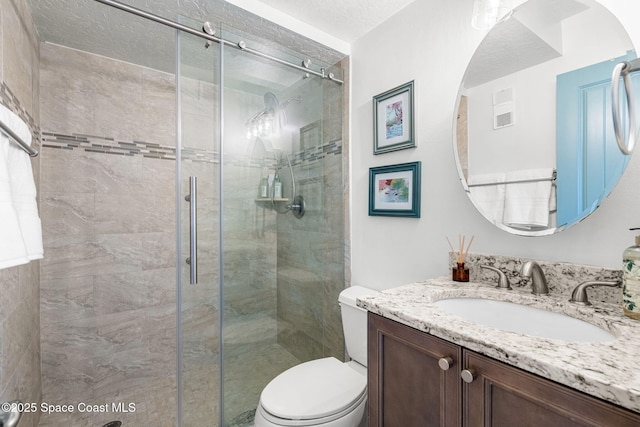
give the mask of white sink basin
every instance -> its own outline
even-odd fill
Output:
[[[562,314],[514,303],[478,298],[459,297],[439,300],[432,303],[438,308],[448,313],[478,324],[506,331],[535,336],[572,342],[600,342],[614,340],[615,336],[606,330],[587,322]]]

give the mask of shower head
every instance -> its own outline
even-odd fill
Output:
[[[290,98],[282,103],[280,103],[276,95],[271,92],[267,92],[263,95],[264,109],[258,112],[246,121],[247,133],[247,137],[251,139],[257,136],[261,135],[265,137],[272,137],[279,134],[282,129],[286,126],[287,120],[285,110],[288,105],[293,101],[298,103],[302,101],[302,97],[299,96]]]

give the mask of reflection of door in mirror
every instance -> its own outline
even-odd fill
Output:
[[[463,95],[460,100],[458,108],[456,127],[457,143],[457,151],[458,159],[462,174],[462,175],[466,181],[468,178],[468,132],[467,123],[468,119],[467,108],[467,97]]]
[[[611,119],[610,83],[612,71],[616,64],[622,61],[635,59],[635,54],[630,52],[625,56],[595,64],[558,75],[557,80],[557,95],[556,122],[563,125],[557,127],[556,151],[557,167],[557,216],[558,226],[571,225],[592,212],[611,191],[623,173],[629,159],[616,148]]]
[[[612,127],[606,102],[610,96],[604,86],[608,82],[617,58],[634,51],[634,46],[626,31],[616,17],[596,0],[527,0],[514,9],[511,15],[494,26],[483,39],[470,61],[460,88],[457,119],[454,125],[454,147],[462,184],[474,205],[483,216],[500,228],[513,234],[535,236],[553,234],[577,223],[601,203],[622,175],[627,160],[620,160],[614,138],[609,139],[605,151],[603,131]],[[592,79],[583,92],[564,95],[556,86],[558,76],[603,62],[609,63],[611,68],[600,77]],[[584,132],[585,144],[579,149],[556,146],[556,138],[567,126],[576,128],[578,122],[583,128],[572,132]],[[588,104],[585,110],[558,116],[558,109],[571,103],[575,106],[584,102]],[[557,206],[560,202],[574,203],[571,208]],[[573,162],[574,166],[565,171],[566,162]],[[567,174],[576,182],[571,187]],[[556,183],[564,187],[556,192]],[[567,155],[566,161],[556,156]],[[566,137],[578,141],[577,136]],[[570,120],[568,114],[577,115]],[[562,211],[560,219],[557,209]]]

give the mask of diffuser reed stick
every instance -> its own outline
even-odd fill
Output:
[[[465,243],[466,237],[463,235],[459,235],[459,246],[458,244],[459,249],[460,250],[456,251],[451,243],[451,242],[447,236],[445,236],[448,243],[450,247],[452,252],[456,255],[456,262],[459,264],[463,264],[469,251],[474,238],[472,235],[465,249]]]

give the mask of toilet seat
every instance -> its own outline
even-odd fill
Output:
[[[326,423],[345,416],[363,403],[366,398],[366,376],[344,363],[333,357],[329,357],[308,362],[293,367],[273,379],[263,390],[260,400],[260,411],[265,418],[274,424],[285,426],[305,426]]]

